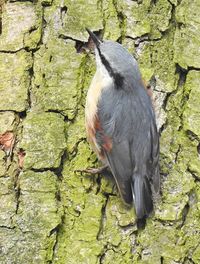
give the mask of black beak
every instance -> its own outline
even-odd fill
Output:
[[[99,46],[102,42],[92,31],[87,28],[86,29],[90,36],[97,48],[98,46],[99,48]]]

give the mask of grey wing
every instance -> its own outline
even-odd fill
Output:
[[[98,114],[103,132],[107,136],[112,139],[112,146],[111,151],[103,150],[116,181],[120,192],[123,198],[126,203],[131,203],[133,199],[131,185],[132,178],[136,167],[145,172],[148,170],[148,178],[153,181],[156,190],[158,189],[159,183],[158,156],[159,151],[157,129],[156,131],[155,120],[150,100],[144,91],[145,94],[137,94],[137,95],[120,90],[109,89],[104,91],[98,104]],[[101,136],[98,136],[99,144],[102,145]],[[157,176],[153,176],[156,171]],[[141,102],[140,97],[143,98]]]
[[[124,142],[114,143],[110,152],[104,151],[106,157],[110,168],[115,179],[118,187],[118,189],[123,199],[127,204],[131,203],[133,199],[131,186],[130,182],[133,169],[131,158],[130,150],[129,146],[128,141],[122,141]]]

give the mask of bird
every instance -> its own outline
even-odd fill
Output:
[[[109,168],[114,178],[120,194],[125,204],[134,206],[137,219],[139,220],[148,218],[154,209],[153,193],[158,193],[160,189],[159,154],[159,135],[156,124],[156,120],[154,110],[150,96],[144,86],[138,64],[136,60],[120,43],[108,40],[102,40],[93,32],[90,29],[86,28],[90,38],[93,41],[95,49],[96,71],[89,87],[86,98],[85,111],[85,121],[87,138],[93,150],[104,165]]]

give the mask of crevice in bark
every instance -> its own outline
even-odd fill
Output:
[[[27,112],[25,111],[21,111],[23,112],[18,112],[19,118],[21,119],[25,119],[27,115]]]
[[[14,54],[23,50],[24,50],[24,47],[13,51],[11,50],[0,50],[0,53],[10,54]]]
[[[67,40],[71,40],[75,42],[75,47],[77,51],[77,53],[80,53],[84,47],[85,48],[87,46],[87,42],[81,41],[70,36],[67,36],[63,34],[61,34],[57,37],[60,39]]]
[[[168,93],[166,94],[166,98],[165,98],[163,106],[165,111],[166,111],[166,108],[169,100],[171,96],[175,95],[181,86],[182,87],[183,87],[186,81],[186,79],[188,71],[184,69],[177,64],[176,65],[176,69],[175,74],[178,74],[179,76],[176,89],[170,93]]]
[[[86,138],[80,138],[76,143],[73,148],[71,152],[69,153],[70,155],[70,160],[69,158],[70,161],[75,158],[78,152],[78,147],[81,142],[86,142]]]
[[[99,229],[96,239],[99,240],[101,240],[101,237],[103,233],[103,230],[106,218],[106,208],[108,203],[109,197],[109,195],[107,195],[106,198],[106,200],[103,206],[102,205],[101,213],[101,217]]]
[[[11,227],[3,225],[0,225],[0,230],[1,228],[4,229],[13,230],[17,228],[15,226]]]
[[[64,26],[64,19],[67,13],[68,9],[68,7],[64,5],[65,6],[60,7],[60,17],[62,26]]]
[[[196,140],[196,141],[200,142],[200,138],[193,132],[191,130],[187,130],[186,133],[189,139],[192,141]],[[198,151],[198,148],[197,149]]]
[[[167,93],[163,103],[163,108],[165,112],[168,112],[167,108],[169,100],[170,100],[173,95],[174,97],[181,88],[182,90],[182,96],[180,104],[181,104],[181,110],[182,110],[181,112],[178,108],[178,111],[175,107],[174,111],[176,111],[178,116],[179,116],[180,120],[180,124],[179,131],[182,130],[183,126],[183,115],[185,102],[187,101],[187,98],[185,98],[184,91],[184,87],[186,80],[188,72],[188,71],[184,69],[180,66],[177,63],[176,65],[176,69],[175,74],[178,74],[179,76],[177,83],[177,86],[175,90],[169,93]]]
[[[66,158],[66,153],[65,150],[61,158],[61,165],[60,163],[59,167],[55,168],[50,167],[44,168],[30,168],[30,170],[37,173],[38,171],[38,173],[41,172],[46,172],[50,171],[54,173],[54,174],[58,176],[59,180],[62,177],[61,172],[62,172],[63,164]]]
[[[52,251],[53,251],[52,254],[52,259],[47,261],[48,264],[50,264],[54,263],[54,261],[56,254],[56,246],[57,248],[59,234],[61,231],[62,225],[63,227],[65,215],[63,214],[61,217],[61,222],[54,228],[50,231],[49,237],[53,235],[54,234],[56,234],[55,239],[55,240]]]
[[[57,213],[59,213],[59,207],[63,205],[61,205],[62,200],[61,193],[59,185],[59,181],[62,181],[63,177],[62,173],[64,164],[67,158],[67,150],[64,150],[63,154],[62,155],[60,164],[58,168],[50,168],[50,171],[54,172],[54,173],[57,177],[57,184],[55,196],[57,203]],[[54,259],[56,255],[56,249],[58,242],[59,238],[58,240],[59,233],[60,233],[64,223],[65,213],[63,210],[61,217],[60,215],[60,223],[50,231],[49,236],[49,237],[53,235],[54,234],[56,234],[52,251],[52,259],[46,262],[50,264],[54,262]],[[45,168],[44,171],[46,170]]]
[[[105,259],[106,253],[108,250],[113,250],[108,248],[108,244],[106,244],[103,249],[101,255],[99,257],[99,264],[103,264]]]
[[[163,105],[162,106],[165,112],[167,111],[167,108],[168,102],[171,96],[175,94],[177,91],[177,89],[175,93],[175,91],[168,93],[166,93],[166,96],[163,102]]]
[[[31,109],[32,103],[31,98],[32,82],[34,77],[34,73],[33,68],[34,67],[33,64],[32,64],[31,68],[28,70],[30,78],[29,86],[28,87],[27,91],[27,95],[28,109]],[[32,55],[32,61],[34,64],[34,58]]]
[[[34,3],[36,1],[34,0],[10,0],[12,1],[8,1],[13,3],[17,2],[21,2],[22,3],[27,2]]]
[[[179,76],[178,85],[177,83],[177,88],[181,87],[182,86],[185,84],[188,72],[189,71],[183,68],[178,64],[176,64],[176,74],[180,75]]]
[[[200,182],[200,178],[199,175],[198,177],[196,173],[189,168],[187,168],[187,171],[191,174],[195,181],[196,182]]]
[[[67,159],[68,155],[67,154],[67,150],[64,150],[63,155],[62,154],[61,159],[60,166],[54,170],[54,173],[57,175],[58,179],[62,180],[63,177],[62,174],[64,164]]]
[[[52,6],[54,0],[51,0],[51,2],[43,0],[41,4],[43,7],[47,7]],[[34,1],[35,1],[36,0],[34,0]]]
[[[96,195],[100,192],[101,186],[101,177],[102,179],[101,175],[97,175],[97,179],[96,180],[97,186]]]
[[[19,205],[20,203],[20,199],[21,191],[19,181],[19,176],[21,171],[19,169],[15,176],[14,185],[15,195],[16,205],[15,214],[18,214]]]
[[[197,147],[197,151],[200,156],[200,142]]]
[[[143,35],[139,36],[141,37],[136,37],[134,38],[129,36],[125,36],[128,38],[134,40],[134,42],[135,48],[139,48],[141,44],[145,43],[149,41],[150,41],[149,36],[149,34],[147,33]]]
[[[109,251],[113,251],[114,253],[118,253],[119,255],[123,257],[126,253],[125,253],[121,250],[119,250],[119,248],[121,243],[119,243],[119,245],[115,246],[117,245],[113,245],[109,243],[107,243],[104,247],[101,254],[98,256],[99,262],[101,264],[103,264],[105,260],[106,254]]]
[[[188,71],[200,71],[200,68],[196,68],[196,67],[189,66],[188,69]]]
[[[170,29],[170,25],[171,25],[175,26],[176,20],[175,14],[176,10],[176,7],[174,3],[173,3],[169,0],[167,0],[170,4],[172,7],[171,14],[171,18],[169,20],[169,24],[168,29]]]
[[[175,158],[174,163],[176,164],[178,161],[179,154],[182,150],[182,147],[179,143],[178,148],[175,154]]]
[[[49,113],[54,113],[59,114],[64,117],[64,121],[66,122],[70,122],[72,120],[70,119],[69,118],[64,112],[64,109],[63,111],[59,109],[60,110],[56,109],[49,109],[44,112]]]
[[[0,3],[0,36],[2,33],[2,13],[3,3]]]
[[[179,227],[180,229],[184,226],[187,216],[189,212],[190,207],[189,204],[190,203],[187,203],[184,208],[182,212],[182,222],[180,226]]]
[[[191,258],[187,257],[185,257],[183,261],[183,264],[196,264]]]

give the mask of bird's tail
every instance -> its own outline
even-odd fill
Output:
[[[153,206],[152,193],[150,184],[149,180],[146,176],[142,177],[138,175],[134,175],[133,177],[132,184],[132,189],[133,197],[137,219],[146,219],[152,211],[153,210]]]

